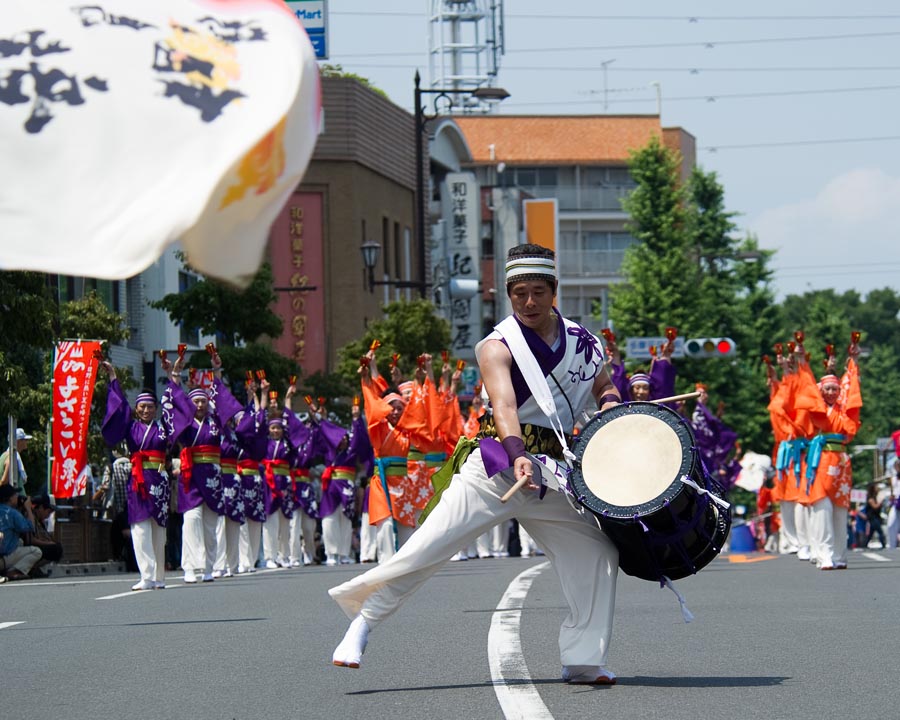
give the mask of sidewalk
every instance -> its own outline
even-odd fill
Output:
[[[127,573],[126,564],[122,561],[110,561],[103,562],[81,563],[52,563],[41,568],[48,578],[61,579],[59,578],[93,576],[108,574],[122,574]]]

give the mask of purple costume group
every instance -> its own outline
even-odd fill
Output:
[[[102,435],[110,447],[125,442],[132,462],[132,475],[127,487],[128,519],[141,580],[133,590],[164,588],[164,549],[173,483],[177,483],[177,510],[183,514],[182,561],[185,582],[210,581],[217,577],[255,571],[262,539],[264,563],[267,567],[296,566],[314,561],[316,522],[321,518],[324,528],[339,524],[341,548],[326,548],[330,556],[350,555],[350,524],[355,502],[355,472],[358,462],[365,463],[372,454],[363,420],[357,419],[349,431],[324,419],[304,423],[289,409],[270,419],[265,409],[243,408],[218,377],[208,390],[195,389],[188,393],[170,379],[160,400],[158,418],[146,424],[135,418],[118,380],[111,381]],[[170,480],[165,459],[180,447],[180,472]],[[318,487],[323,467],[332,471],[324,493]],[[203,417],[195,401],[201,397],[208,399],[208,411]],[[136,402],[157,402],[151,393],[141,393]]]

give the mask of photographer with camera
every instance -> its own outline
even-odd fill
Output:
[[[9,581],[28,579],[29,573],[42,556],[41,550],[37,547],[24,545],[20,535],[34,532],[34,517],[30,498],[20,499],[16,488],[7,484],[0,486],[0,570]]]

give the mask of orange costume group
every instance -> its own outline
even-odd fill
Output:
[[[859,414],[862,403],[858,367],[855,359],[858,349],[855,340],[842,378],[829,374],[816,381],[801,344],[791,344],[790,355],[784,358],[779,351],[779,364],[785,371],[780,381],[771,367],[769,375],[770,395],[769,410],[775,441],[774,465],[778,469],[772,498],[782,504],[782,552],[797,552],[799,558],[811,560],[822,570],[846,568],[847,520],[852,482],[851,465],[846,447],[859,429]]]
[[[455,391],[455,382],[445,382],[447,371],[438,388],[430,377],[421,371],[419,380],[400,383],[398,392],[383,396],[389,388],[386,378],[374,372],[363,374],[362,389],[366,419],[375,458],[375,474],[370,483],[368,514],[370,524],[382,527],[390,518],[394,537],[392,542],[378,541],[380,560],[391,553],[390,546],[399,547],[415,529],[419,515],[433,495],[431,478],[451,453],[463,431],[464,425]],[[393,425],[390,419],[399,401],[403,403],[402,413]]]

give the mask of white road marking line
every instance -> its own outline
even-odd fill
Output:
[[[140,590],[136,591],[130,591],[111,595],[103,596],[94,599],[99,600],[107,600],[120,598],[125,597],[133,596],[137,596],[144,593],[153,592],[153,590]]]
[[[488,639],[488,656],[494,690],[506,720],[553,720],[553,716],[543,702],[530,676],[522,651],[519,629],[521,616],[521,609],[534,578],[549,566],[549,562],[544,562],[521,573],[511,582],[493,614]]]
[[[20,624],[24,624],[24,621],[16,621],[14,622],[0,622],[0,630],[15,626]]]
[[[861,552],[862,556],[867,558],[873,560],[884,562],[890,562],[891,560],[890,558],[882,556],[872,552]]]

